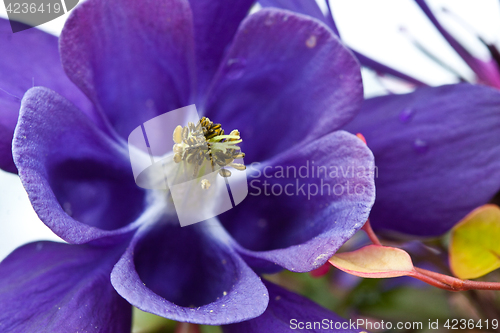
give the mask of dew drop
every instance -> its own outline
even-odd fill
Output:
[[[421,139],[415,139],[414,144],[413,142],[413,147],[417,153],[418,153],[422,154],[427,152],[429,148],[427,142]]]
[[[317,37],[313,35],[309,37],[306,41],[306,46],[309,48],[314,48],[316,45],[317,41]]]
[[[244,74],[246,67],[246,60],[241,58],[234,58],[228,60],[227,65],[228,71],[227,69],[226,76],[230,79],[235,80],[240,78]]]
[[[414,115],[414,109],[407,107],[402,110],[399,115],[399,119],[401,123],[407,123],[411,121]]]

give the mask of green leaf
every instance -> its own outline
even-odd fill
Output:
[[[161,317],[155,315],[150,313],[144,312],[134,307],[133,306],[132,327],[133,325],[132,333],[159,333],[174,332],[177,322]]]
[[[375,245],[370,245],[354,251],[335,254],[329,261],[332,265],[352,275],[368,278],[384,278],[411,275],[415,273],[410,256],[404,251],[397,248]]]
[[[489,204],[478,208],[469,214],[452,229],[451,234],[449,248],[449,260],[451,269],[454,275],[462,279],[471,279],[480,277],[500,267],[500,208],[495,205]]]

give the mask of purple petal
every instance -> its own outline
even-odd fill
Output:
[[[216,221],[207,221],[181,228],[176,221],[162,221],[151,229],[144,229],[135,237],[127,251],[115,267],[111,276],[112,283],[119,294],[139,309],[174,320],[194,323],[216,325],[238,322],[256,317],[264,312],[268,303],[268,293],[260,279],[243,261],[230,246],[231,240]]]
[[[32,29],[13,34],[8,20],[0,18],[0,68],[0,168],[10,172],[18,172],[12,160],[12,138],[17,120],[22,97],[27,90],[34,86],[45,86],[57,91],[77,105],[91,116],[96,116],[91,113],[90,103],[86,98],[65,75],[60,64],[57,43],[57,38],[37,29]]]
[[[430,88],[422,88],[410,94],[378,97],[366,101],[360,114],[346,129],[354,133],[362,132],[375,156],[378,173],[376,179],[377,199],[370,216],[373,226],[378,229],[388,229],[415,235],[434,236],[445,232],[473,209],[488,202],[500,190],[500,106],[500,92],[487,87],[461,84]]]
[[[311,141],[342,126],[355,116],[362,100],[362,86],[359,66],[352,55],[329,29],[318,21],[291,12],[274,9],[264,9],[248,17],[242,24],[229,51],[218,72],[207,108],[207,115],[217,122],[222,123],[227,130],[238,129],[242,134],[243,141],[242,149],[247,155],[247,161],[260,161],[279,153],[302,141]]]
[[[0,263],[0,331],[5,333],[16,332],[48,332],[52,333],[83,332],[123,333],[130,332],[131,320],[131,306],[115,292],[109,280],[110,271],[124,248],[105,248],[47,242],[37,242],[25,245],[17,249]]]
[[[294,12],[310,16],[319,20],[328,25],[337,36],[340,36],[331,12],[329,2],[326,1],[329,11],[329,15],[325,16],[319,7],[316,1],[306,0],[260,0],[259,3],[264,7],[274,7],[293,11]],[[381,73],[386,73],[414,84],[418,86],[424,86],[427,85],[418,80],[405,74],[395,70],[353,50],[356,57],[362,65],[368,67]]]
[[[181,0],[147,0],[143,1],[125,0],[89,0],[78,6],[72,13],[63,30],[60,41],[62,63],[67,74],[108,118],[111,124],[120,135],[127,137],[133,129],[160,114],[191,104],[192,87],[194,82],[194,54],[192,17],[188,2]]]
[[[194,34],[195,39],[198,88],[198,93],[203,94],[216,72],[227,48],[234,36],[240,23],[248,13],[255,0],[249,0],[230,1],[224,0],[189,0],[193,12]]]
[[[360,139],[346,132],[339,131],[323,137],[311,143],[294,148],[259,166],[257,171],[253,166],[249,171],[249,195],[241,204],[220,216],[225,227],[244,249],[239,249],[252,265],[266,270],[270,267],[262,266],[262,260],[273,263],[292,271],[310,271],[324,264],[338,249],[347,240],[365,223],[374,200],[373,155]]]
[[[356,333],[360,332],[355,321],[347,321],[334,313],[305,298],[264,280],[264,283],[269,291],[270,299],[268,309],[260,316],[251,320],[239,323],[223,326],[223,333],[259,333],[263,332],[284,333],[292,332],[296,330],[300,332],[331,332]]]
[[[29,89],[22,101],[19,121],[13,143],[13,154],[21,180],[40,219],[60,237],[71,243],[84,243],[97,238],[125,232],[134,226],[129,224],[136,219],[144,208],[144,193],[134,182],[128,154],[127,147],[112,140],[102,132],[71,103],[56,93],[41,87]]]

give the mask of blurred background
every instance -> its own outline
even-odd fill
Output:
[[[377,61],[430,85],[439,85],[459,82],[459,76],[473,83],[474,74],[444,39],[412,0],[329,0],[341,37],[348,46]],[[467,318],[500,318],[497,293],[476,292],[450,293],[404,278],[383,280],[373,279],[362,279],[331,269],[327,275],[317,279],[309,275],[285,272],[267,278],[307,296],[346,317],[350,316],[381,319],[419,321],[426,323],[428,319]],[[496,0],[427,0],[429,5],[442,24],[474,55],[485,60],[489,58],[488,50],[477,38],[500,47],[500,2]],[[25,243],[37,240],[48,240],[61,241],[37,217],[17,176],[0,171],[0,261],[17,247]],[[366,98],[384,94],[410,92],[414,87],[396,79],[381,77],[371,70],[363,68],[362,72]],[[421,259],[428,266],[430,255],[435,256],[436,266],[446,261],[439,259],[446,247],[446,239],[404,245],[418,264]],[[57,36],[61,31],[68,14],[37,27]],[[362,235],[358,235],[346,246],[356,248],[368,241]],[[159,320],[161,326],[168,327],[158,331],[171,331],[174,324]],[[499,274],[494,272],[483,279],[491,281],[500,281]],[[155,322],[144,313],[135,319],[138,324],[144,315],[145,323]],[[152,328],[141,328],[136,325],[136,332],[151,332]],[[0,17],[6,17],[5,7],[0,3]],[[322,0],[316,1],[326,13],[326,3]],[[429,267],[439,271],[446,271],[446,267]],[[422,48],[433,53],[431,57]],[[202,328],[207,332],[214,328]]]

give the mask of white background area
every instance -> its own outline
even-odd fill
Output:
[[[473,80],[472,73],[461,59],[445,41],[412,0],[331,0],[332,10],[343,40],[351,47],[376,60],[432,85],[438,85],[457,82],[457,77],[432,61],[415,47],[410,38],[416,39],[439,58],[457,71],[467,80]],[[429,0],[428,2],[440,21],[477,56],[486,59],[488,55],[486,48],[473,36],[477,34],[490,43],[497,43],[500,35],[500,6],[498,0]],[[26,193],[17,176],[0,171],[0,260],[19,245],[36,240],[59,240],[39,219],[31,207]],[[408,89],[391,81],[383,80],[383,86],[371,70],[362,70],[366,97],[387,93],[386,87],[396,92],[403,92]],[[39,27],[39,28],[55,35],[59,35],[68,14],[67,14]],[[0,5],[0,17],[7,17],[2,1]],[[455,14],[453,16],[442,11],[443,6]],[[411,37],[402,33],[400,28],[404,28]],[[462,19],[465,23],[459,23]]]

